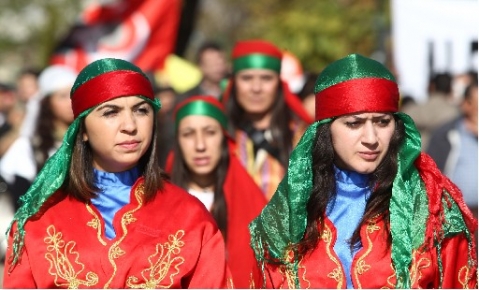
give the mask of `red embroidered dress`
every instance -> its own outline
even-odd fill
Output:
[[[32,217],[25,225],[26,232],[24,250],[17,265],[12,270],[7,259],[4,276],[4,288],[226,288],[228,271],[225,264],[224,241],[211,216],[201,203],[185,191],[169,183],[165,183],[164,191],[158,192],[154,200],[146,204],[142,202],[143,186],[141,177],[132,188],[130,203],[118,211],[113,221],[113,225],[117,234],[113,240],[106,239],[104,223],[100,213],[94,206],[82,203],[61,192],[55,193],[48,201],[49,205],[45,211]],[[13,250],[8,248],[7,258]],[[9,238],[11,243],[14,227]]]
[[[411,288],[439,288],[441,277],[439,270],[441,266],[447,269],[443,274],[442,288],[477,288],[477,280],[470,280],[468,276],[472,270],[468,265],[467,255],[461,254],[468,251],[468,243],[465,235],[458,235],[444,240],[438,252],[435,248],[425,251],[414,251],[410,268]],[[396,288],[396,274],[391,257],[391,249],[387,247],[385,237],[387,237],[384,221],[381,217],[377,217],[361,227],[361,237],[362,249],[355,255],[351,269],[351,277],[354,288],[383,289],[391,289]],[[326,218],[321,240],[315,250],[300,261],[298,267],[299,288],[346,288],[346,281],[345,272],[333,248],[336,241],[336,229],[330,220]],[[266,264],[265,276],[266,280],[266,288],[295,288],[294,276],[283,266],[277,266],[270,264]],[[438,264],[438,259],[442,259],[442,265]]]

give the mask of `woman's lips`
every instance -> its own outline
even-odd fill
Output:
[[[194,160],[193,160],[195,165],[200,166],[204,166],[209,164],[210,158],[208,157],[202,157],[198,158],[194,158]]]
[[[377,151],[373,152],[359,152],[359,156],[363,159],[368,161],[372,161],[376,160],[379,155],[379,152],[375,152]]]
[[[138,148],[140,144],[140,142],[138,141],[128,141],[120,143],[118,145],[123,148],[129,150],[134,150]]]

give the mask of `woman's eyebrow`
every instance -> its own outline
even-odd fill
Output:
[[[97,107],[96,111],[98,111],[109,108],[110,109],[119,109],[122,107],[114,104],[103,104],[98,107]]]

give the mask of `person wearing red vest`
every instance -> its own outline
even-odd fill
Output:
[[[270,42],[262,40],[245,40],[236,43],[232,52],[233,72],[222,98],[228,116],[230,120],[230,131],[237,143],[237,151],[241,162],[262,190],[269,201],[285,172],[290,152],[304,131],[306,125],[313,121],[307,113],[298,97],[290,92],[287,84],[280,79],[282,51]]]
[[[23,198],[23,205],[16,213],[10,230],[4,276],[4,288],[227,288],[230,276],[225,257],[224,240],[213,218],[200,202],[178,186],[173,185],[158,165],[157,132],[155,115],[160,108],[160,101],[154,98],[152,86],[148,78],[138,67],[124,60],[109,58],[97,60],[85,67],[77,77],[70,94],[75,119],[66,132],[62,145],[46,163]]]
[[[477,288],[477,259],[474,240],[477,222],[467,207],[457,186],[442,174],[430,156],[421,152],[421,139],[412,119],[408,115],[398,112],[399,94],[398,86],[391,72],[379,62],[357,54],[351,54],[328,65],[319,76],[315,84],[316,106],[316,122],[310,125],[291,154],[287,173],[272,198],[259,217],[250,224],[251,242],[259,262],[265,268],[262,287],[273,288],[429,288]]]
[[[211,96],[193,96],[177,105],[175,112],[175,127],[176,135],[174,149],[168,160],[166,171],[171,173],[172,181],[184,188],[199,199],[212,214],[224,236],[226,249],[227,262],[233,278],[233,284],[235,288],[257,288],[260,284],[261,273],[249,243],[250,239],[248,225],[261,211],[266,204],[266,200],[260,189],[242,166],[236,154],[234,141],[230,138],[227,132],[227,119],[222,104],[215,98]]]

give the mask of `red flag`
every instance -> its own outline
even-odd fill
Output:
[[[117,0],[107,4],[91,6],[83,12],[80,23],[75,25],[65,39],[61,42],[51,58],[51,63],[68,65],[79,71],[88,64],[100,58],[111,57],[127,60],[134,63],[145,71],[157,71],[163,68],[166,57],[174,51],[181,10],[181,0]]]

